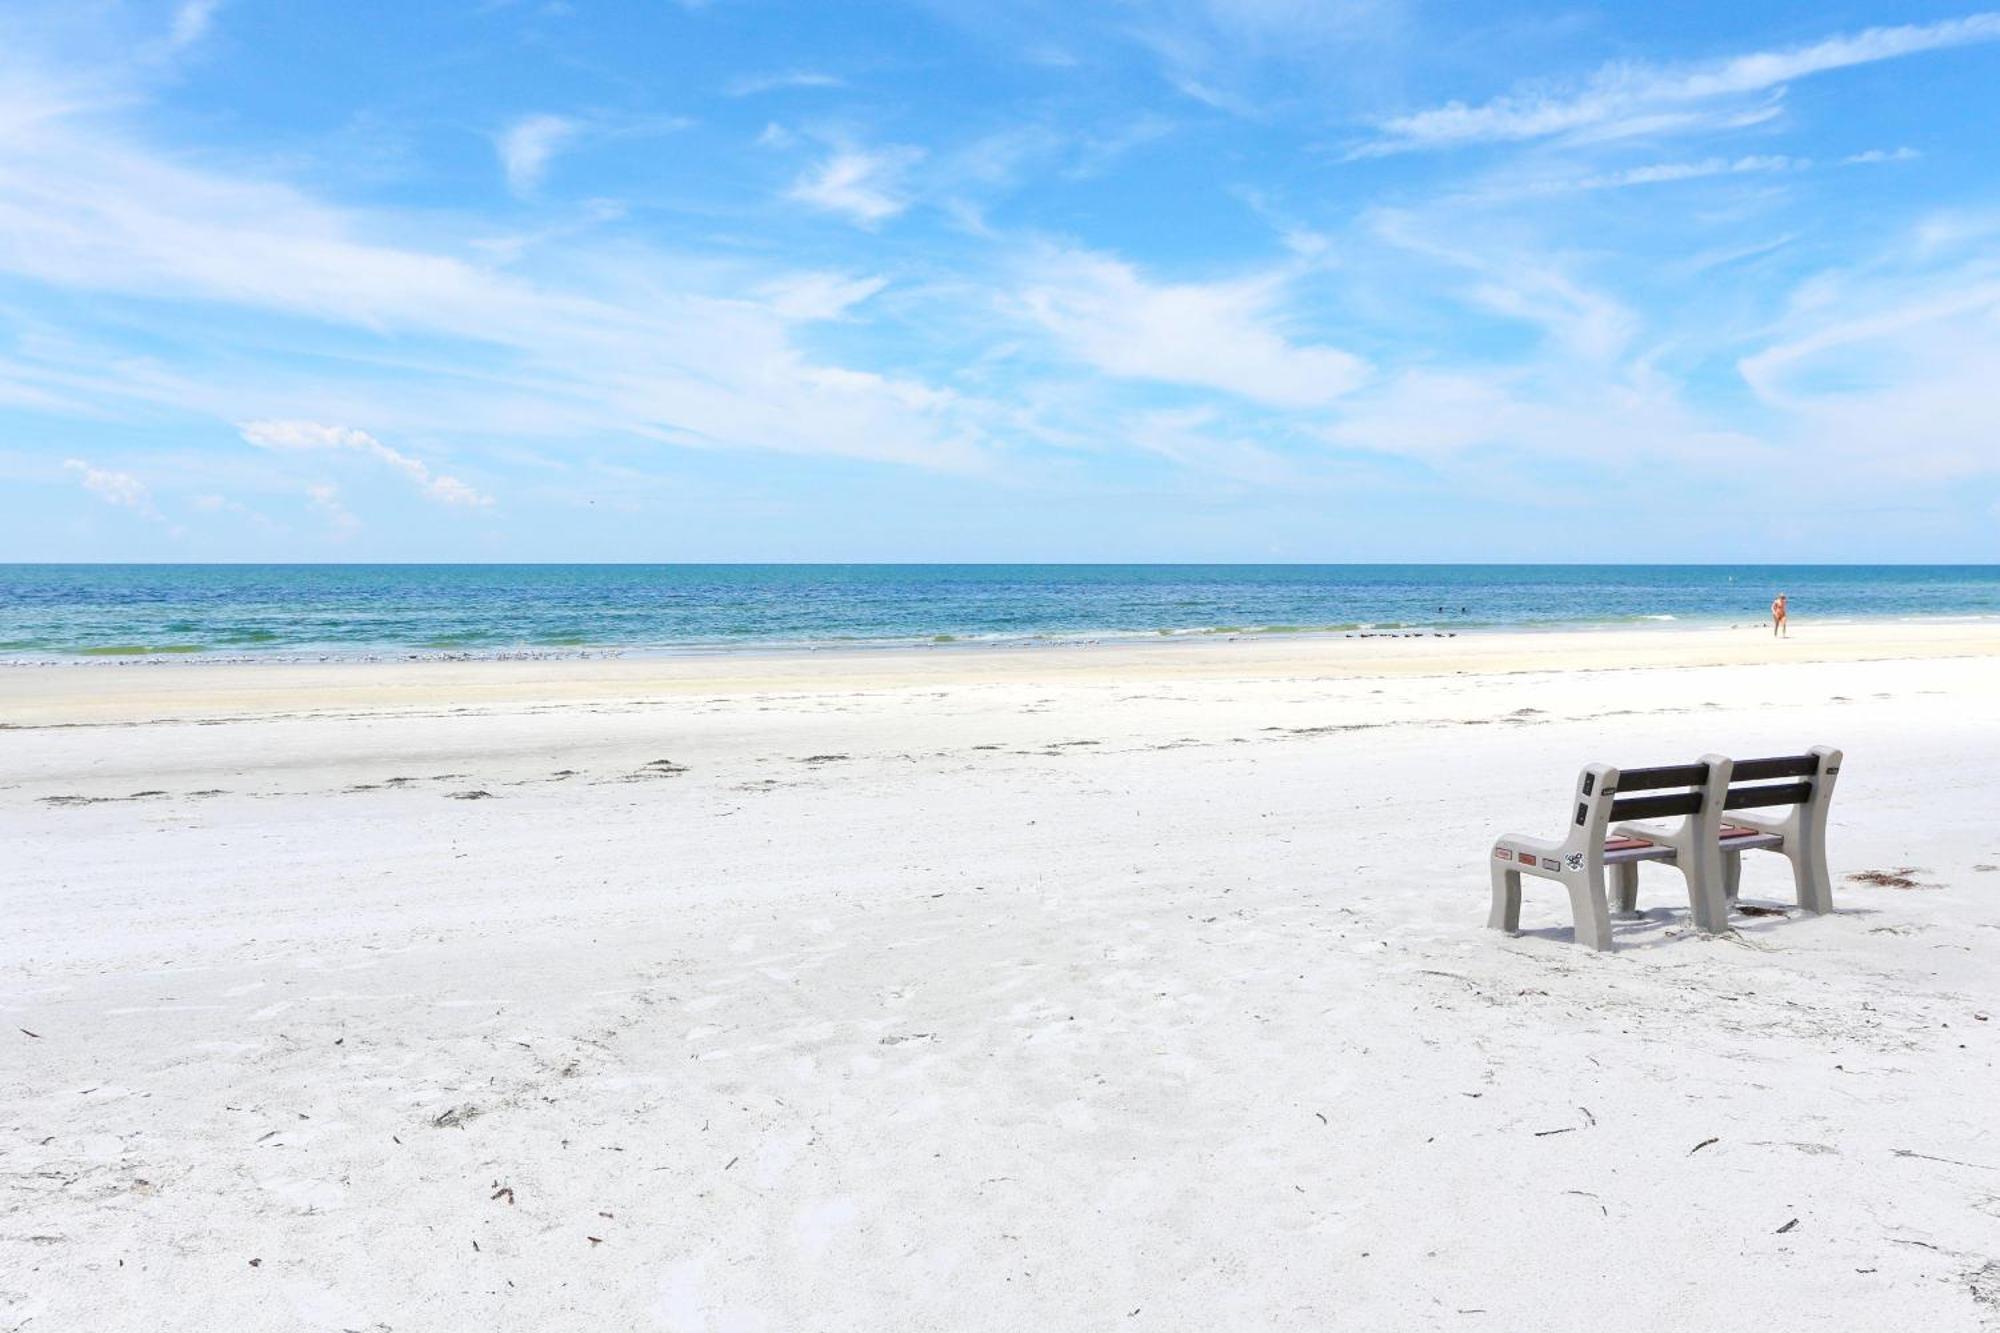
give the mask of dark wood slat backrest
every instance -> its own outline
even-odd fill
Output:
[[[1743,787],[1731,787],[1724,800],[1724,810],[1750,809],[1776,806],[1805,804],[1812,799],[1813,787],[1812,782],[1800,781],[1791,783]]]
[[[1615,821],[1667,818],[1701,813],[1704,799],[1702,791],[1690,790],[1650,796],[1630,796],[1631,792],[1700,787],[1708,780],[1708,765],[1698,764],[1627,770],[1619,774],[1618,799],[1611,805],[1610,818]],[[1807,754],[1738,761],[1732,765],[1729,790],[1724,800],[1724,810],[1752,809],[1807,803],[1812,799],[1812,782],[1771,783],[1774,778],[1810,778],[1818,772],[1818,757]]]
[[[1818,757],[1810,754],[1735,761],[1732,770],[1732,783],[1764,781],[1782,778],[1813,777],[1818,771]]]
[[[1703,803],[1703,794],[1697,790],[1662,795],[1621,798],[1613,802],[1609,817],[1614,821],[1663,818],[1700,813]]]
[[[1708,765],[1701,763],[1626,770],[1619,774],[1618,792],[1624,793],[1703,785],[1708,780]]]

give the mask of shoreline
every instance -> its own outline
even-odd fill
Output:
[[[640,700],[655,696],[803,694],[1035,683],[1098,684],[1268,678],[1318,680],[1722,667],[2000,656],[2000,621],[1901,621],[1810,623],[1786,639],[1773,639],[1762,626],[1416,634],[1204,637],[1022,646],[960,645],[590,657],[332,659],[324,661],[173,661],[169,670],[113,671],[102,662],[48,663],[0,673],[0,731],[63,725],[259,716],[274,712],[418,710],[443,706],[499,708]]]
[[[281,666],[388,665],[498,661],[705,660],[722,658],[868,654],[1055,651],[1242,641],[1303,642],[1364,639],[1483,638],[1498,636],[1672,634],[1769,628],[1769,620],[1682,617],[1665,613],[1599,621],[1431,623],[1367,622],[1321,626],[1231,626],[1142,630],[1113,629],[1016,635],[941,634],[907,637],[633,643],[521,643],[462,648],[440,644],[333,646],[257,649],[187,646],[85,648],[42,655],[21,652],[0,652],[0,670],[76,667],[167,666]],[[1977,612],[1827,616],[1807,622],[1818,628],[1909,626],[1990,626],[2000,631],[2000,614]]]

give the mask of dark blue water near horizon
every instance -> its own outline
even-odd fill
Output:
[[[1737,624],[1761,621],[1775,592],[1788,592],[1798,621],[1946,617],[2000,618],[2000,566],[1186,565],[21,565],[0,565],[0,657],[18,661],[169,654],[239,657],[701,651],[792,646],[1061,641],[1114,637],[1335,632]]]

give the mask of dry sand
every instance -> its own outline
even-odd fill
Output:
[[[2000,632],[1989,626],[1800,627],[1788,643],[1751,631],[1566,634],[551,663],[25,668],[0,672],[0,1330],[1866,1329],[2000,1328]],[[1832,828],[1837,914],[1744,916],[1733,938],[1693,936],[1674,873],[1651,866],[1614,955],[1574,946],[1559,893],[1531,882],[1520,938],[1485,931],[1487,845],[1499,831],[1555,832],[1577,767],[1792,751],[1817,742],[1848,750]],[[1784,905],[1783,862],[1750,858],[1745,901]],[[1912,888],[1853,883],[1863,871],[1903,871]]]

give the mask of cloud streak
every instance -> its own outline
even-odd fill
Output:
[[[1608,172],[1503,185],[1478,192],[1478,197],[1493,199],[1519,198],[1677,183],[1716,177],[1789,173],[1809,170],[1813,164],[1807,159],[1777,154],[1716,157],[1688,162],[1655,163]],[[1859,160],[1889,160],[1880,157]]]
[[[558,115],[538,114],[524,117],[512,123],[495,138],[495,145],[509,189],[517,196],[531,196],[538,190],[556,153],[576,137],[582,125],[575,119]]]
[[[77,458],[68,458],[63,465],[66,470],[76,473],[83,488],[107,504],[151,516],[155,513],[148,490],[142,481],[131,473],[101,468]]]
[[[1132,265],[1103,254],[1056,250],[1035,261],[1018,303],[1025,316],[1052,336],[1074,358],[1113,376],[1214,389],[1276,408],[1324,407],[1365,381],[1370,370],[1360,358],[1331,346],[1295,342],[1282,331],[1278,314],[1283,283],[1281,276],[1208,284],[1148,282]]]
[[[174,11],[168,39],[170,48],[177,51],[195,45],[206,35],[221,4],[221,0],[184,0]]]
[[[873,150],[844,146],[801,176],[789,192],[791,198],[820,210],[838,214],[863,227],[874,227],[904,212],[910,201],[905,181],[906,171],[924,156],[919,149],[894,146]]]
[[[706,275],[683,257],[638,245],[567,245],[559,274],[539,280],[465,259],[433,230],[420,242],[395,239],[411,230],[395,213],[335,208],[287,185],[179,163],[102,126],[61,100],[33,102],[18,119],[0,115],[0,272],[37,286],[141,303],[186,302],[243,317],[286,317],[327,345],[365,348],[378,378],[336,387],[304,377],[288,386],[268,374],[232,379],[85,354],[11,363],[14,397],[55,387],[109,404],[124,395],[235,421],[358,415],[412,429],[583,437],[609,433],[681,446],[831,455],[961,471],[980,465],[983,406],[905,377],[852,370],[808,356],[793,343],[793,329],[853,302],[871,280],[797,274],[775,265]],[[865,197],[864,213],[901,206]]]
[[[743,76],[730,81],[724,92],[735,99],[774,91],[800,89],[824,89],[845,87],[845,81],[837,76],[823,72],[807,70],[792,71]]]
[[[329,483],[316,483],[308,486],[305,493],[311,506],[325,517],[332,534],[338,540],[344,540],[359,532],[362,526],[361,521],[343,504],[337,487]]]
[[[434,473],[423,461],[391,448],[366,432],[356,429],[297,420],[246,421],[239,428],[243,440],[258,447],[278,451],[348,451],[371,457],[399,472],[427,497],[442,504],[475,508],[490,507],[492,499],[451,475]]]
[[[1959,46],[2000,40],[2000,13],[1988,12],[1939,23],[1872,28],[1788,49],[1749,53],[1706,64],[1666,66],[1628,62],[1604,66],[1580,87],[1565,91],[1525,91],[1473,105],[1458,101],[1380,122],[1381,137],[1357,150],[1357,156],[1491,143],[1518,142],[1567,135],[1604,138],[1681,127],[1698,120],[1704,106],[1781,90],[1785,84],[1817,74]]]

